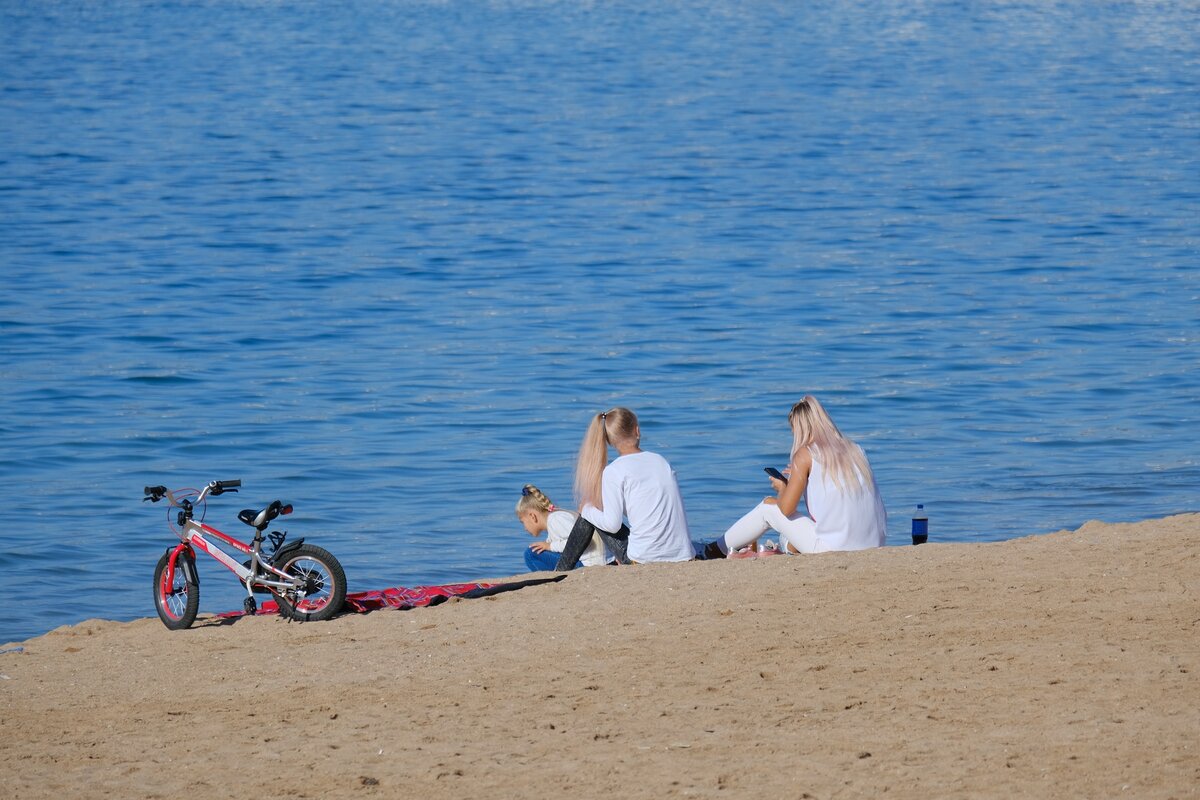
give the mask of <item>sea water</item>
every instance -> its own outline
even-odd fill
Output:
[[[515,575],[528,540],[512,511],[526,481],[569,506],[574,454],[591,415],[620,404],[640,413],[644,445],[675,465],[695,539],[713,538],[770,490],[761,467],[786,465],[790,404],[812,392],[870,456],[890,514],[889,544],[906,545],[916,502],[930,511],[930,542],[983,542],[1077,526],[1088,519],[1131,520],[1197,509],[1200,301],[1200,6],[1195,2],[537,2],[223,2],[48,2],[0,4],[0,642],[86,619],[152,616],[151,569],[172,538],[162,507],[142,503],[142,486],[242,479],[243,492],[210,501],[206,521],[238,535],[237,510],[288,499],[297,511],[280,526],[339,555],[354,590]],[[233,576],[202,560],[202,611],[241,608]]]

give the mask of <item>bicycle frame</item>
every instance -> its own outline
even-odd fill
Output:
[[[164,578],[165,585],[169,586],[173,583],[179,554],[195,546],[235,573],[251,597],[255,586],[275,591],[298,590],[303,587],[303,581],[276,568],[261,559],[261,539],[257,536],[253,545],[249,545],[213,527],[189,518],[182,520],[182,527],[176,532],[182,541],[172,551]],[[212,543],[208,537],[219,541],[243,554],[251,556],[249,569]],[[169,491],[164,495],[169,502],[169,508],[187,508],[174,498],[174,492]],[[209,491],[207,486],[196,498],[195,505],[205,500]],[[198,576],[192,575],[193,579],[198,583]]]
[[[199,612],[200,586],[195,550],[203,551],[235,575],[246,590],[243,613],[253,616],[260,612],[255,593],[269,593],[275,602],[263,604],[264,610],[272,607],[291,622],[327,621],[341,611],[346,595],[346,578],[343,566],[329,551],[298,538],[288,542],[286,531],[266,532],[269,525],[280,516],[292,514],[292,504],[276,499],[260,510],[246,508],[236,516],[255,530],[252,540],[246,543],[204,522],[208,497],[240,490],[241,479],[210,481],[204,489],[184,488],[169,490],[164,486],[145,486],[143,502],[157,503],[166,498],[168,524],[179,543],[165,549],[154,567],[153,596],[157,614],[169,630],[181,630],[191,626]],[[265,553],[263,543],[269,538],[271,548]]]

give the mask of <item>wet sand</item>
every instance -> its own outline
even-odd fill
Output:
[[[169,632],[155,618],[126,623],[90,621],[20,643],[25,651],[0,654],[0,765],[4,795],[17,798],[448,797],[459,796],[617,798],[710,797],[1200,797],[1200,513],[1132,524],[1089,523],[1081,529],[990,544],[931,544],[856,553],[582,570],[557,583],[410,611],[382,611],[304,625],[266,616],[228,622],[202,617],[190,631]]]

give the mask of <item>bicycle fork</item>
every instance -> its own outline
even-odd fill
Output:
[[[195,566],[195,555],[188,543],[183,542],[168,549],[169,554],[167,568],[163,576],[164,584],[168,589],[174,585],[175,572],[178,567],[183,569],[186,582],[199,586],[199,578],[198,571]],[[179,562],[180,553],[186,553],[188,557]]]

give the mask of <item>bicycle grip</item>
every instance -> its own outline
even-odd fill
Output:
[[[240,479],[237,480],[216,481],[217,486],[222,489],[233,489],[241,487],[242,483]]]

